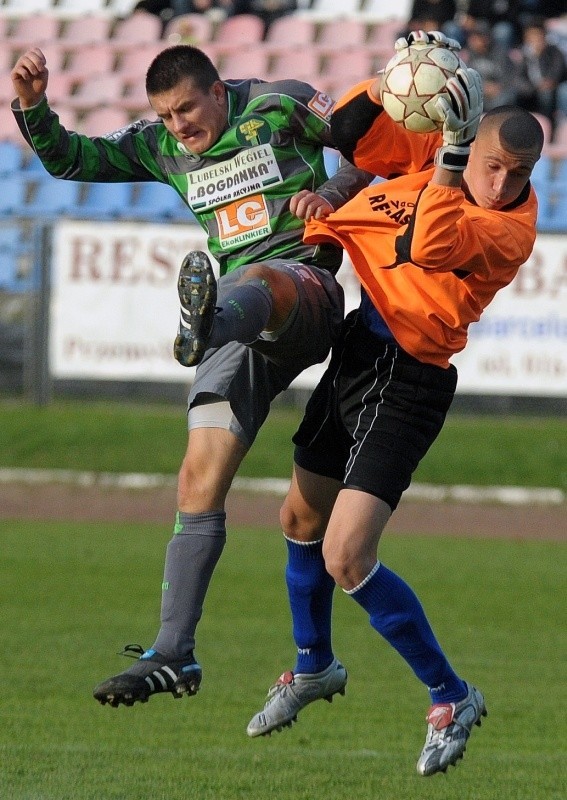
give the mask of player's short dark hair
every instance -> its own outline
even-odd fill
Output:
[[[154,95],[170,90],[182,80],[189,77],[200,90],[204,92],[208,91],[213,84],[220,79],[219,73],[210,59],[201,49],[188,45],[176,45],[163,50],[153,59],[146,73],[146,91],[148,95]]]
[[[541,153],[544,143],[544,132],[542,126],[535,116],[525,109],[512,105],[504,105],[492,109],[484,114],[482,121],[483,127],[490,126],[498,127],[500,140],[502,145],[513,152],[523,151],[527,149],[534,149]]]

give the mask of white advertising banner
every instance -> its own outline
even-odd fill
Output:
[[[79,221],[62,221],[55,227],[52,253],[49,360],[51,375],[59,379],[190,382],[195,372],[179,366],[171,354],[178,321],[177,276],[181,260],[190,249],[206,249],[205,233],[197,226]],[[533,255],[511,286],[499,293],[478,324],[471,326],[469,346],[454,361],[459,370],[459,393],[567,396],[567,236],[539,236]],[[347,258],[338,276],[344,286],[348,310],[359,303],[359,287]],[[315,385],[325,366],[319,364],[301,375],[294,385],[309,387]]]

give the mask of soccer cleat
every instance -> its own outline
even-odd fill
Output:
[[[475,687],[467,685],[468,691],[467,696],[462,700],[456,703],[439,703],[431,706],[427,716],[428,728],[425,745],[417,763],[417,772],[423,776],[429,776],[439,772],[446,772],[449,765],[456,765],[457,761],[463,757],[473,725],[481,726],[481,717],[488,716],[483,695]]]
[[[197,365],[203,358],[213,324],[217,292],[216,281],[211,264],[206,254],[200,251],[191,251],[185,257],[181,266],[178,281],[178,292],[180,303],[180,319],[178,331],[174,344],[174,357],[183,366],[189,367]]]
[[[121,704],[132,706],[136,701],[147,702],[149,697],[157,693],[169,692],[176,698],[180,698],[183,694],[192,695],[197,694],[202,678],[202,669],[191,654],[182,659],[166,659],[159,653],[151,649],[145,652],[140,645],[127,645],[122,655],[141,654],[135,664],[123,672],[104,681],[94,689],[93,695],[103,706],[107,703],[116,708]]]
[[[280,731],[285,727],[291,727],[300,710],[315,700],[322,699],[332,702],[333,695],[337,693],[344,695],[347,678],[347,671],[335,658],[330,665],[323,671],[313,674],[294,673],[290,671],[283,673],[278,680],[270,689],[268,693],[268,698],[263,710],[254,716],[247,727],[247,734],[251,737],[270,734],[273,730]]]

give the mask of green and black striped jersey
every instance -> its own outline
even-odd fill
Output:
[[[330,180],[325,172],[324,147],[332,147],[329,122],[333,104],[329,97],[303,82],[289,80],[270,83],[253,79],[244,81],[225,81],[228,100],[228,123],[224,132],[210,149],[199,155],[191,153],[169,133],[161,121],[141,120],[103,137],[88,137],[65,129],[45,99],[31,109],[21,110],[15,100],[12,107],[22,133],[51,175],[63,179],[90,182],[123,182],[156,181],[168,184],[181,196],[207,234],[209,250],[219,262],[222,274],[245,264],[277,257],[291,258],[336,271],[341,263],[342,252],[333,246],[317,247],[303,243],[304,223],[289,211],[291,196],[302,190],[316,191],[336,209],[368,183],[369,177],[346,162]]]

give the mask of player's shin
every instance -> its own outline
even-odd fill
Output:
[[[331,632],[332,601],[335,582],[326,571],[322,552],[322,540],[310,543],[299,542],[286,538],[288,553],[288,561],[286,569],[286,580],[293,623],[293,634],[298,651],[294,674],[318,673],[327,668],[333,659]]]

